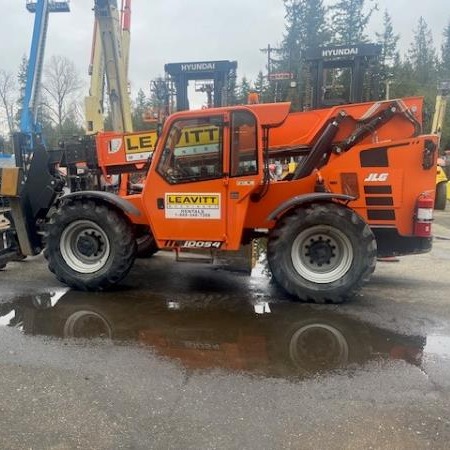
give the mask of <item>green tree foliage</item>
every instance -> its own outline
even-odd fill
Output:
[[[147,113],[150,107],[150,103],[143,90],[139,89],[137,96],[133,104],[132,110],[132,114],[133,130],[136,131],[140,131],[145,130],[149,128],[148,123],[145,122],[144,119],[145,114]]]
[[[433,43],[432,33],[423,17],[420,17],[409,52],[409,59],[415,73],[415,77],[418,83],[424,85],[429,85],[436,81],[437,73],[437,61],[436,50]]]
[[[233,73],[230,77],[228,82],[227,91],[227,104],[233,106],[231,105],[235,105],[238,103],[237,82],[237,78],[235,73]]]
[[[249,93],[251,89],[251,84],[248,79],[244,76],[243,76],[240,83],[238,87],[238,94],[237,98],[238,104],[247,104],[248,98]]]
[[[277,71],[290,72],[294,75],[294,80],[298,81],[298,86],[294,89],[290,88],[289,81],[277,82],[271,82],[276,86],[271,86],[272,90],[276,90],[277,97],[287,98],[291,100],[297,109],[301,106],[301,102],[305,95],[307,75],[307,69],[304,63],[304,58],[306,50],[318,47],[329,43],[331,35],[326,18],[326,9],[322,0],[284,0],[286,24],[286,30],[282,44],[282,56],[280,61],[275,66]]]
[[[66,115],[61,125],[56,126],[52,118],[46,113],[46,109],[42,108],[37,119],[42,126],[42,132],[46,146],[51,149],[57,147],[59,142],[75,139],[85,134],[85,130],[80,124],[80,120],[79,115],[75,112]]]
[[[439,81],[445,81],[450,80],[450,20],[443,32],[443,43],[441,49],[441,63],[439,69]],[[447,113],[445,118],[445,122],[443,126],[443,131],[441,139],[441,150],[450,149],[450,104],[447,107]]]
[[[443,79],[450,79],[450,21],[445,28],[443,34],[443,43],[441,49],[440,77]]]
[[[424,117],[424,131],[430,132],[432,119],[434,113],[437,90],[437,85],[438,75],[437,70],[438,62],[431,32],[425,20],[421,17],[415,30],[413,38],[407,57],[402,60],[398,57],[396,57],[393,70],[395,74],[391,90],[391,97],[402,97],[414,95],[424,96],[425,100]]]
[[[326,20],[326,11],[322,0],[284,0],[284,4],[286,12],[286,32],[283,41],[283,47],[286,56],[291,56],[291,59],[299,60],[306,49],[313,48],[323,45],[329,41],[330,37],[330,32]],[[291,60],[291,64],[295,62]]]
[[[258,94],[260,98],[260,102],[263,103],[268,102],[270,97],[268,80],[267,79],[264,75],[262,71],[260,71],[254,83],[254,88],[255,90]]]
[[[356,44],[368,41],[367,33],[365,32],[373,12],[377,9],[377,4],[372,0],[338,0],[335,4],[330,7],[331,17],[331,26],[333,34],[333,43],[345,45],[350,44]]]
[[[432,117],[434,112],[437,89],[437,65],[438,61],[431,31],[423,17],[420,17],[409,51],[408,61],[405,65],[412,73],[404,73],[405,79],[410,81],[410,85],[415,95],[423,95],[425,98],[424,123],[424,130],[429,131],[431,127]],[[400,78],[399,82],[404,83],[403,78]]]
[[[383,16],[383,31],[380,33],[376,32],[377,42],[382,45],[381,62],[383,66],[392,67],[398,54],[398,42],[401,35],[394,33],[394,31],[391,16],[387,10],[385,10]]]
[[[377,42],[382,46],[382,52],[380,60],[380,72],[381,94],[382,98],[386,98],[388,86],[396,76],[395,69],[397,69],[399,60],[398,43],[400,36],[394,32],[391,16],[389,14],[387,10],[385,10],[383,16],[383,29],[381,33],[376,33]]]

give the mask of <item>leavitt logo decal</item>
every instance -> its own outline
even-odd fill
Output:
[[[157,132],[145,132],[147,133],[125,135],[124,137],[126,154],[126,158],[128,162],[139,160],[147,160],[151,154],[154,150],[155,145],[157,137]]]
[[[185,219],[221,219],[221,193],[171,193],[166,195],[166,218]]]

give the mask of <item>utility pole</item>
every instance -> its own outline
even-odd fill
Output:
[[[260,49],[261,52],[266,53],[267,53],[267,63],[268,79],[270,79],[271,67],[271,54],[273,50],[273,49],[269,43],[267,47],[268,48],[264,48]]]
[[[269,84],[273,81],[271,79],[272,69],[272,64],[273,62],[272,53],[278,53],[278,54],[282,52],[282,49],[272,47],[269,43],[268,46],[265,48],[260,49],[261,52],[266,53],[267,53],[267,70],[268,72],[267,77]],[[278,94],[277,95],[278,87],[278,80],[275,87],[275,103],[277,98]]]
[[[390,98],[390,85],[392,84],[392,80],[387,80],[385,81],[386,89],[386,100],[389,100]]]

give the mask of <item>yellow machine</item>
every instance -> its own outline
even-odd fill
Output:
[[[431,133],[439,135],[439,141],[440,139],[446,111],[448,96],[450,89],[450,81],[444,81],[439,84],[438,89],[438,94],[436,98],[435,114],[434,114]],[[440,210],[445,210],[447,199],[450,199],[450,184],[448,183],[448,179],[442,167],[438,164],[437,169],[436,186],[435,209]]]
[[[107,93],[109,99],[114,132],[132,132],[132,120],[127,78],[130,40],[130,6],[131,0],[122,1],[122,14],[120,14],[115,2],[95,2],[95,19],[90,66],[89,65],[90,85],[89,95],[85,100],[87,134],[94,134],[104,129],[103,106],[105,83],[105,76]]]

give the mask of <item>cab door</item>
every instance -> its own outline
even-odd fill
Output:
[[[156,163],[156,170],[144,191],[144,202],[154,235],[160,248],[174,247],[191,248],[208,248],[236,250],[240,247],[243,229],[251,194],[260,189],[263,176],[262,139],[257,119],[252,112],[244,108],[240,109],[236,108],[219,115],[202,113],[177,116],[169,123],[163,148]]]
[[[262,137],[257,119],[253,113],[247,109],[237,109],[230,112],[229,175],[228,183],[227,222],[227,233],[229,249],[234,250],[239,249],[248,208],[252,193],[260,190],[263,177],[263,163],[262,146]]]
[[[160,248],[180,247],[185,248],[221,248],[226,245],[227,239],[228,162],[229,134],[228,118],[226,114],[208,114],[204,113],[174,116],[168,124],[163,150],[159,154],[158,160],[153,162],[155,168],[143,192],[144,207],[149,218],[153,233]]]

